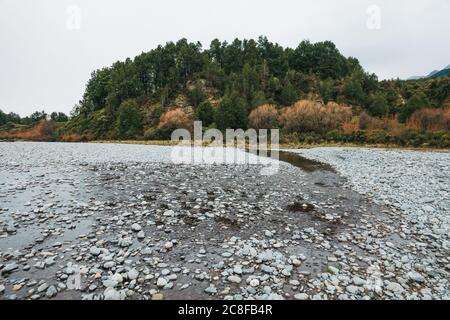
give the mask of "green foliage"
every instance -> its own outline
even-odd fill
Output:
[[[314,44],[308,41],[303,41],[290,55],[290,65],[296,70],[305,73],[312,73],[317,74],[320,79],[328,79],[326,78],[339,79],[345,77],[351,72],[352,65],[358,62],[354,60],[349,62],[339,51],[331,41],[319,42]]]
[[[319,93],[321,97],[325,104],[331,101],[335,101],[336,99],[335,84],[333,80],[331,79],[325,79],[327,80],[320,81],[318,87]]]
[[[245,100],[238,95],[237,92],[234,91],[226,94],[223,98],[215,115],[215,121],[217,128],[223,131],[226,129],[246,129],[247,123],[247,111]]]
[[[30,115],[30,120],[32,123],[36,123],[42,120],[47,118],[47,113],[44,111],[37,111]]]
[[[264,104],[291,105],[301,98],[349,104],[374,116],[381,117],[388,114],[398,115],[403,122],[416,110],[423,107],[450,107],[450,77],[412,81],[391,80],[379,81],[376,75],[367,73],[356,58],[343,56],[331,41],[313,43],[304,40],[295,48],[284,48],[262,36],[257,39],[235,39],[231,43],[214,39],[205,51],[200,43],[189,42],[185,39],[167,43],[134,58],[116,62],[109,67],[98,70],[92,73],[82,98],[71,114],[70,120],[63,125],[62,129],[96,138],[133,137],[141,133],[141,127],[145,127],[150,136],[158,136],[159,132],[150,130],[157,125],[160,116],[166,113],[168,108],[185,99],[175,101],[180,95],[187,97],[204,123],[212,125],[214,119],[219,128],[245,128],[247,116],[257,107]],[[29,117],[21,118],[17,115],[0,113],[0,124],[11,123],[31,125],[46,116],[44,112],[38,112]],[[221,101],[220,108],[215,114],[210,105],[202,105],[204,101]],[[139,116],[139,121],[127,122],[127,113]],[[64,116],[50,115],[56,121],[66,121]],[[130,100],[135,101],[132,108],[121,108],[122,104],[128,105]],[[190,88],[190,83],[201,83],[201,85]]]
[[[378,94],[371,94],[368,99],[368,108],[367,108],[370,114],[370,115],[375,116],[381,117],[385,116],[389,114],[389,107],[387,99],[385,95],[381,93],[376,93]]]
[[[206,99],[205,93],[203,91],[199,86],[195,86],[194,89],[189,92],[189,98],[193,106],[196,108]]]
[[[265,95],[263,91],[255,91],[249,105],[249,110],[253,110],[253,109],[266,103],[267,101]]]
[[[137,106],[136,102],[133,100],[128,100],[121,103],[117,113],[116,127],[117,133],[119,138],[124,139],[131,139],[135,138],[139,133],[141,129],[141,118]]]
[[[284,82],[280,97],[280,103],[285,106],[288,106],[293,104],[298,100],[298,96],[297,92],[293,86],[287,76]]]
[[[343,95],[345,98],[344,102],[345,101],[349,102],[350,104],[362,106],[365,102],[365,93],[363,90],[361,83],[357,80],[353,78],[348,78],[345,82],[343,88]]]
[[[8,123],[15,124],[21,124],[23,123],[23,119],[17,114],[10,112],[12,113],[7,114],[0,110],[0,126],[2,126]]]
[[[64,122],[68,121],[68,116],[65,114],[61,112],[52,112],[50,116],[51,120],[55,121],[56,122]]]
[[[209,101],[205,101],[200,104],[197,110],[197,119],[201,121],[202,121],[204,127],[209,127],[214,121],[215,111],[213,107]]]
[[[430,103],[427,97],[423,92],[419,92],[410,98],[406,104],[400,111],[399,116],[399,120],[400,122],[405,123],[414,112],[423,108],[429,107]]]

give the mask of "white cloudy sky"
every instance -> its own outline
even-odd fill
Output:
[[[137,0],[0,0],[0,110],[26,115],[37,109],[44,109],[49,112],[59,110],[68,113],[81,98],[85,84],[93,70],[153,48],[168,41],[175,41],[183,37],[193,41],[200,40],[206,48],[213,38],[230,41],[236,37],[254,38],[264,34],[271,40],[285,46],[295,47],[303,39],[314,41],[332,40],[344,54],[357,57],[368,71],[377,73],[380,78],[407,77],[414,75],[422,75],[450,64],[450,0],[220,0],[169,0],[159,1]],[[368,16],[367,9],[374,4],[381,9],[381,28],[373,30],[367,27]],[[73,30],[67,27],[69,19],[68,8],[74,4],[81,9],[80,28]]]

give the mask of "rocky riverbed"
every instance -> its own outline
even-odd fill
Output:
[[[392,160],[397,164],[382,174],[381,162],[371,166],[372,152],[348,152],[346,162],[366,163],[358,169],[340,166],[333,158],[335,150],[322,158],[309,151],[308,157],[324,160],[336,168],[285,154],[282,158],[298,166],[282,162],[274,175],[261,175],[262,164],[175,164],[170,161],[171,147],[83,144],[1,143],[0,151],[0,299],[342,299],[449,299],[450,266],[448,217],[449,167],[448,154],[427,153],[427,166],[411,156],[405,165],[410,169],[408,178],[396,171],[402,164]],[[386,188],[376,186],[377,177],[384,179]],[[429,181],[436,181],[440,187],[431,187]],[[420,209],[411,213],[420,200]],[[383,156],[389,162],[390,152]]]

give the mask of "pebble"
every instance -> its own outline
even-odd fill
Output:
[[[161,277],[157,279],[157,286],[161,288],[166,286],[168,283],[168,281],[164,278]]]
[[[236,283],[238,284],[241,283],[242,279],[238,276],[237,276],[231,275],[233,276],[230,276],[227,278],[229,282]]]

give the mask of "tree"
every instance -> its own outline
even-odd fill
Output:
[[[343,88],[343,92],[342,92],[346,102],[347,102],[354,105],[358,105],[360,106],[364,105],[365,99],[365,94],[362,88],[362,87],[361,83],[357,80],[352,78],[348,78],[345,82]]]
[[[47,118],[47,113],[44,111],[37,111],[32,114],[31,113],[30,119],[32,123],[35,123]]]
[[[199,106],[197,110],[197,119],[203,122],[203,126],[209,127],[214,121],[215,110],[209,101],[203,101]]]
[[[246,129],[247,119],[246,105],[245,100],[240,97],[235,91],[230,93],[226,93],[221,102],[215,116],[215,122],[218,128],[223,131],[227,129]]]
[[[8,121],[7,115],[1,110],[0,111],[0,126],[1,126],[7,123]]]
[[[333,101],[336,99],[334,89],[334,81],[331,79],[325,79],[327,80],[320,81],[318,87],[319,93],[324,103],[328,103],[329,101]]]
[[[389,114],[389,108],[386,96],[384,94],[380,93],[376,93],[369,96],[368,101],[368,110],[370,114],[370,115],[374,116],[381,117],[385,116]]]
[[[348,61],[339,51],[333,43],[329,41],[314,43],[314,44],[308,41],[302,41],[298,47],[290,54],[290,65],[297,71],[304,73],[314,73],[318,75],[320,79],[328,79],[326,78],[338,79],[346,76],[351,72],[350,67],[357,62],[353,60]]]
[[[52,112],[50,116],[51,120],[55,121],[56,122],[64,122],[68,121],[68,116],[65,114],[61,112]]]
[[[267,101],[265,95],[263,91],[255,91],[249,105],[249,110],[253,110],[253,109],[266,103]]]
[[[399,113],[399,121],[403,123],[405,123],[415,111],[428,107],[430,103],[426,95],[422,92],[419,92],[413,96],[407,101],[406,105],[402,108],[401,109]]]
[[[205,94],[201,88],[200,86],[196,85],[189,93],[189,98],[193,106],[196,108],[206,99]]]
[[[116,128],[117,132],[119,138],[124,139],[131,139],[135,138],[139,133],[141,129],[141,118],[135,100],[127,100],[121,103],[117,112]]]
[[[287,106],[291,105],[297,101],[298,99],[298,95],[295,89],[288,78],[286,77],[285,81],[284,82],[280,98],[280,103],[285,106]]]

